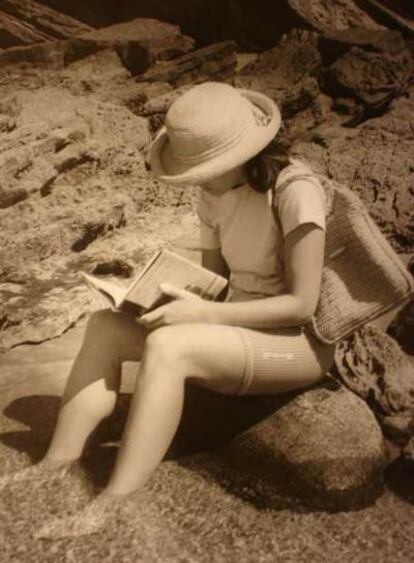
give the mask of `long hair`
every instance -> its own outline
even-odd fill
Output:
[[[286,142],[274,139],[259,153],[246,163],[246,171],[248,180],[252,188],[259,192],[265,192],[274,186],[278,175],[284,168],[290,164],[289,155],[289,148]]]

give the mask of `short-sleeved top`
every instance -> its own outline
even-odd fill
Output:
[[[325,230],[326,206],[324,189],[316,176],[311,179],[292,180],[280,194],[277,203],[277,212],[280,220],[281,230],[277,226],[268,193],[259,193],[246,184],[231,190],[220,196],[201,190],[198,208],[201,234],[201,248],[206,249],[220,249],[223,256],[230,270],[230,289],[228,299],[234,301],[240,301],[278,295],[286,292],[283,263],[283,238],[301,224],[312,223]],[[298,160],[293,160],[279,175],[276,185],[280,185],[291,177],[313,173],[308,166]]]

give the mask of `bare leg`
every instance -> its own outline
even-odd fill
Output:
[[[52,522],[40,530],[37,537],[58,537],[91,533],[100,528],[114,509],[121,509],[125,502],[124,496],[135,491],[139,491],[162,460],[176,431],[182,412],[185,380],[188,380],[219,392],[233,394],[239,390],[245,365],[243,343],[238,332],[231,327],[197,324],[161,328],[148,335],[125,430],[113,474],[106,489],[84,510],[68,519],[60,519]],[[316,367],[305,374],[294,370],[288,375],[284,373],[268,373],[264,376],[255,378],[248,392],[253,394],[262,392],[275,393],[310,385],[323,377],[324,373],[315,360]]]
[[[157,330],[148,337],[125,430],[113,474],[104,494],[113,495],[124,495],[142,487],[163,458],[175,434],[182,414],[185,380],[194,378],[198,382],[225,393],[234,392],[239,385],[244,363],[242,346],[239,334],[225,326],[218,332],[210,325],[181,325]]]
[[[88,324],[83,344],[71,371],[63,396],[55,431],[45,459],[52,464],[79,458],[87,440],[100,422],[112,413],[120,386],[121,366],[123,361],[138,361],[141,357],[146,334],[142,328],[136,324],[131,316],[104,310],[92,315]]]
[[[0,478],[0,490],[9,483],[29,479],[40,480],[58,469],[63,476],[80,456],[87,440],[99,423],[112,413],[120,383],[121,367],[122,361],[140,360],[146,336],[144,329],[136,324],[131,316],[115,313],[105,310],[92,314],[87,326],[83,344],[70,373],[64,393],[54,434],[45,458],[38,464]]]

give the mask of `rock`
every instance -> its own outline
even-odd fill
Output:
[[[199,49],[198,49],[171,61],[162,61],[158,62],[145,73],[137,77],[137,80],[148,82],[167,82],[174,86],[178,86],[197,83],[207,80],[226,80],[233,77],[237,62],[235,53],[236,45],[230,41],[218,43]]]
[[[113,102],[119,100],[118,91],[126,85],[130,80],[131,74],[125,66],[115,49],[108,48],[89,55],[73,62],[64,68],[61,73],[60,77],[65,86],[75,95],[96,94],[103,101]],[[146,60],[145,53],[142,60]],[[91,74],[91,66],[94,70]],[[108,91],[108,95],[104,94]]]
[[[252,0],[230,0],[229,7],[228,25],[239,44],[250,50],[261,50],[274,46],[285,33],[293,28],[308,29],[320,32],[331,30],[359,27],[370,29],[377,29],[382,28],[351,0],[345,0],[340,2],[326,2],[319,0],[312,2],[301,0],[284,0],[280,2],[272,2],[268,0],[261,0],[253,2]]]
[[[73,272],[77,268],[70,264],[78,259],[101,238],[116,237],[118,231],[124,231],[128,222],[133,232],[138,208],[144,208],[156,189],[149,178],[139,150],[149,142],[149,134],[146,121],[121,107],[80,97],[75,97],[63,90],[49,88],[33,92],[21,92],[2,101],[0,112],[10,117],[16,123],[13,131],[0,135],[2,229],[1,238],[1,267],[0,284],[12,278],[23,279],[19,293],[11,295],[6,287],[2,292],[2,311],[0,318],[5,318],[2,336],[2,345],[7,347],[23,340],[37,341],[57,330],[63,331],[92,304],[91,298],[75,288],[80,284]],[[57,309],[72,301],[71,310],[59,315]],[[130,233],[131,242],[123,248],[138,247]],[[63,287],[63,294],[55,297]],[[118,142],[114,147],[114,134]]]
[[[313,2],[308,2],[305,0],[288,0],[288,4],[293,11],[314,29],[320,31],[343,29],[358,27],[368,29],[379,29],[381,26],[374,21],[365,11],[358,6],[358,2],[351,0],[346,0],[339,2],[326,2],[323,0],[317,0]]]
[[[191,37],[181,34],[179,27],[153,19],[138,18],[131,21],[117,24],[82,34],[81,38],[87,41],[102,42],[108,46],[113,45],[117,46],[122,45],[129,48],[130,53],[125,53],[126,67],[134,67],[133,54],[131,50],[132,46],[136,44],[146,49],[151,64],[160,59],[167,60],[180,56],[194,49],[195,42]]]
[[[64,48],[65,42],[49,41],[42,43],[29,46],[14,47],[4,50],[0,50],[0,65],[4,67],[20,64],[29,66],[36,65],[49,68],[54,70],[63,68],[64,64]]]
[[[402,453],[402,457],[404,460],[410,462],[414,467],[414,437],[411,437],[411,438],[404,448]]]
[[[396,31],[384,30],[378,30],[359,28],[351,28],[353,29],[335,30],[323,33],[318,38],[318,48],[324,63],[327,66],[342,56],[352,47],[359,47],[367,52],[388,53],[392,55],[398,55],[405,51],[407,46],[402,34]]]
[[[360,0],[358,2],[369,15],[377,21],[384,25],[398,30],[408,36],[414,37],[414,25],[413,21],[414,15],[414,11],[411,3],[405,2],[393,2],[377,0]]]
[[[1,9],[0,14],[4,13],[3,18],[5,19],[6,15],[11,16],[10,22],[14,22],[14,27],[22,29],[20,33],[16,33],[15,42],[11,41],[11,35],[6,46],[17,45],[25,43],[41,41],[47,39],[64,39],[72,37],[91,30],[91,26],[32,0],[3,0],[1,4]],[[29,33],[33,32],[33,41],[30,41]]]
[[[190,51],[194,45],[194,40],[180,33],[179,29],[175,26],[154,20],[137,19],[129,22],[83,33],[79,32],[77,37],[61,41],[49,41],[43,44],[9,49],[0,51],[0,63],[7,65],[14,65],[18,63],[27,63],[44,65],[59,69],[67,66],[74,62],[94,55],[102,50],[112,50],[117,53],[125,68],[132,74],[139,74],[145,71],[156,59],[167,59]]]
[[[317,78],[320,72],[321,64],[321,57],[318,50],[318,36],[314,33],[296,29],[283,37],[278,46],[260,54],[254,62],[245,66],[236,77],[235,83],[238,87],[249,88],[263,92],[273,98],[281,109],[284,125],[281,136],[286,137],[299,137],[320,123],[323,122],[330,110],[331,102],[320,90]]]
[[[414,91],[411,86],[405,94],[391,102],[390,108],[383,116],[367,120],[357,128],[345,128],[334,122],[329,126],[328,122],[321,126],[310,131],[310,141],[297,140],[293,150],[297,156],[309,160],[316,169],[355,190],[367,206],[371,214],[398,253],[408,256],[414,252],[413,220],[411,211],[412,205],[412,194],[409,187],[412,181],[412,156],[414,148],[414,133],[411,117],[414,106]]]
[[[23,45],[42,42],[50,39],[50,36],[35,28],[29,25],[25,25],[19,20],[10,15],[0,11],[0,43],[4,49],[6,48],[18,45]]]
[[[336,95],[352,95],[362,102],[366,108],[367,117],[380,113],[385,106],[395,97],[401,94],[408,87],[414,66],[412,56],[408,49],[404,47],[396,53],[394,45],[392,52],[374,52],[370,50],[355,46],[334,62],[327,73],[326,87],[329,93]]]
[[[148,101],[154,98],[162,97],[174,89],[167,82],[137,82],[132,78],[121,85],[115,91],[110,84],[102,91],[98,91],[99,97],[106,101],[123,105],[136,115],[146,116],[147,115],[143,108]]]
[[[356,332],[350,337],[339,344],[336,353],[335,364],[341,378],[351,390],[367,401],[379,420],[387,437],[392,440],[404,444],[414,433],[414,362],[405,354],[401,350],[396,341],[380,330],[368,325]]]
[[[333,510],[355,509],[373,501],[382,489],[382,475],[387,459],[381,431],[371,411],[361,399],[342,386],[330,382],[303,392],[267,418],[231,441],[220,453],[224,460],[239,473],[246,486],[254,490],[265,507],[272,507],[272,497],[278,498],[282,491],[302,500],[314,508],[321,508]]]
[[[155,132],[161,127],[164,122],[165,115],[172,103],[193,85],[189,84],[171,90],[159,96],[156,96],[146,101],[138,110],[138,114],[148,118],[151,130]]]

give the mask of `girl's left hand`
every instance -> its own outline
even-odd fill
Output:
[[[135,321],[144,326],[150,331],[165,326],[187,323],[206,323],[211,322],[210,318],[211,302],[203,299],[197,295],[187,290],[181,289],[169,284],[161,284],[160,288],[164,294],[169,296],[174,300],[138,317]]]

